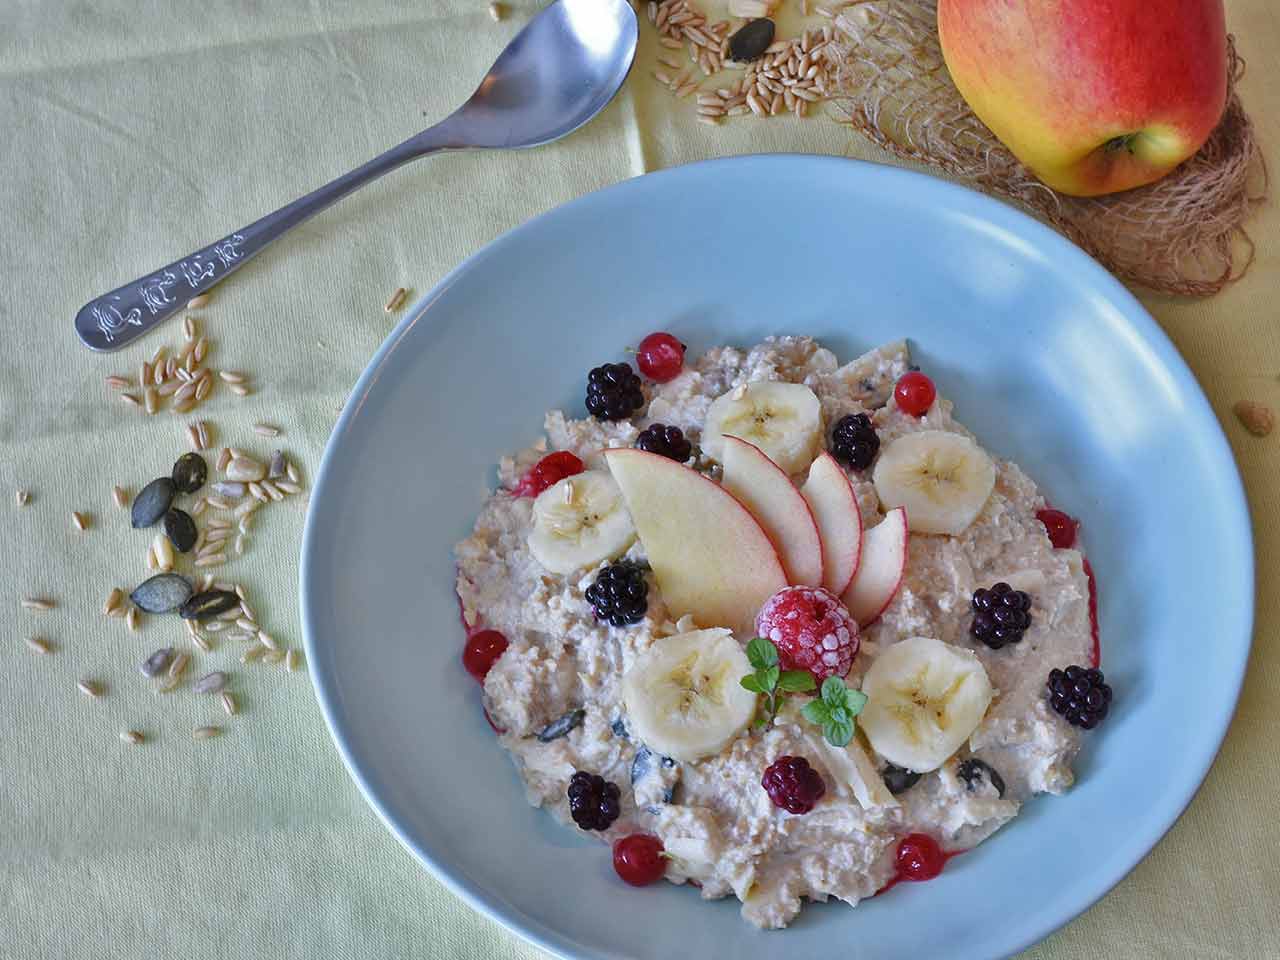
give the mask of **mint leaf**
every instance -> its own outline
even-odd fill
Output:
[[[828,723],[830,718],[830,706],[822,700],[818,699],[812,699],[802,709],[801,713],[806,719],[815,724],[822,726]]]
[[[758,637],[751,640],[747,645],[746,651],[749,662],[755,669],[761,669],[776,665],[778,661],[778,653],[773,644],[766,639]]]
[[[762,670],[757,670],[755,676],[760,680],[765,692],[772,692],[777,685],[780,677],[780,669],[777,665],[767,667]]]
[[[821,696],[823,701],[833,707],[844,705],[847,689],[843,681],[838,677],[833,676],[826,678],[821,687]]]
[[[837,722],[833,720],[823,726],[824,734],[828,742],[837,747],[846,747],[852,739],[854,727],[852,721],[844,722]]]
[[[759,680],[755,674],[745,676],[740,679],[740,683],[742,687],[748,690],[759,694],[766,692],[761,685]]]
[[[830,707],[828,713],[830,723],[842,724],[851,723],[853,718],[849,711],[844,705],[834,707]]]
[[[808,692],[816,689],[816,684],[811,674],[804,670],[791,670],[782,672],[779,679],[779,689],[786,692]]]
[[[851,716],[855,717],[860,714],[868,699],[866,695],[860,691],[854,690],[849,690],[846,696],[846,705],[848,708]]]

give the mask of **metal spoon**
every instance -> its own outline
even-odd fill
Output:
[[[469,100],[449,117],[343,176],[205,248],[86,304],[75,316],[75,328],[82,342],[93,350],[110,351],[126,345],[184,307],[186,303],[229,275],[276,239],[360,187],[414,159],[443,150],[534,147],[560,139],[592,119],[613,97],[627,76],[635,54],[638,30],[635,14],[627,0],[557,0],[536,16],[506,47]]]

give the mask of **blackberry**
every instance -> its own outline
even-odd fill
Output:
[[[635,442],[636,448],[666,457],[682,464],[688,460],[692,452],[692,447],[680,428],[656,423],[641,432]]]
[[[881,772],[882,779],[891,794],[897,796],[914,786],[921,779],[922,774],[905,769],[889,763]]]
[[[1025,631],[1031,624],[1030,608],[1032,599],[1025,592],[1014,590],[1008,583],[1000,582],[988,589],[979,589],[974,592],[972,602],[974,616],[970,629],[970,635],[993,649],[998,649],[1021,640]]]
[[[1112,698],[1112,688],[1104,682],[1103,673],[1097,669],[1073,665],[1063,669],[1055,669],[1050,672],[1047,683],[1050,706],[1070,723],[1087,730],[1096,727],[1107,715]]]
[[[644,404],[640,378],[628,363],[603,364],[590,370],[585,403],[590,414],[600,420],[625,420]]]
[[[579,827],[585,830],[606,830],[620,815],[619,787],[597,775],[577,770],[572,776],[567,789],[567,794],[572,818]]]
[[[810,812],[826,791],[825,783],[818,771],[814,770],[804,757],[782,756],[767,768],[762,779],[762,784],[774,805],[793,814],[804,814]]]
[[[979,788],[984,780],[990,783],[1000,798],[1005,795],[1006,786],[1000,774],[991,766],[978,758],[970,758],[961,762],[958,767],[957,773],[959,777],[965,784],[968,791],[973,792]]]
[[[644,617],[647,610],[648,585],[642,569],[635,564],[623,561],[606,566],[585,592],[585,597],[592,606],[596,618],[615,627],[621,627],[638,622]]]
[[[867,414],[845,415],[834,427],[831,453],[836,459],[855,469],[866,469],[871,463],[880,447],[880,441]]]

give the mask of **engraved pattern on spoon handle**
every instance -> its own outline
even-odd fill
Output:
[[[111,351],[123,347],[185,307],[186,303],[240,268],[269,244],[358,188],[409,161],[449,146],[441,134],[442,124],[418,134],[346,174],[208,246],[87,303],[75,316],[75,330],[84,344],[95,351]]]

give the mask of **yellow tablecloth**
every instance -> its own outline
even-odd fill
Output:
[[[0,731],[0,957],[541,957],[453,897],[394,842],[362,801],[330,745],[305,675],[235,663],[224,649],[197,657],[196,671],[231,662],[242,714],[224,718],[214,699],[185,692],[164,699],[143,689],[135,665],[143,653],[183,636],[157,619],[135,636],[98,612],[108,588],[142,578],[145,541],[110,502],[113,483],[136,489],[185,449],[185,418],[126,409],[102,383],[108,372],[131,373],[159,343],[181,343],[176,323],[118,356],[93,356],[73,339],[70,318],[86,299],[253,219],[413,132],[460,101],[534,5],[522,0],[503,23],[490,22],[485,0],[278,1],[10,0],[0,6],[0,337]],[[534,152],[440,157],[400,172],[332,209],[247,268],[199,313],[217,366],[249,371],[255,391],[243,400],[220,388],[202,410],[217,439],[263,452],[280,443],[311,474],[345,393],[394,321],[381,307],[397,285],[424,291],[461,259],[504,230],[581,193],[643,172],[706,157],[760,151],[813,151],[876,158],[876,152],[824,119],[745,120],[716,129],[700,125],[649,78],[656,44],[646,27],[638,65],[623,94],[596,122],[566,141]],[[1272,206],[1251,222],[1259,258],[1245,281],[1205,303],[1143,297],[1194,368],[1225,425],[1249,489],[1257,535],[1259,602],[1255,650],[1238,713],[1220,758],[1188,813],[1150,857],[1097,906],[1027,955],[1035,957],[1280,957],[1280,860],[1275,839],[1280,767],[1267,707],[1280,703],[1280,656],[1272,644],[1280,619],[1280,436],[1248,437],[1228,411],[1242,397],[1280,404],[1276,285],[1280,277],[1280,217]],[[305,510],[300,498],[266,509],[227,576],[249,584],[259,616],[283,643],[299,644],[295,559]],[[1228,20],[1250,68],[1240,87],[1273,160],[1280,141],[1280,15],[1270,0],[1228,0]],[[53,596],[58,609],[40,615],[19,608],[21,595]],[[193,742],[192,728],[215,721],[227,728],[220,740]],[[93,701],[75,690],[82,676],[105,683],[107,695]],[[141,748],[123,745],[116,734],[134,726],[150,738]],[[43,658],[23,643],[38,633],[56,646]],[[285,430],[276,442],[250,432],[262,420]],[[72,528],[72,509],[94,515],[87,533]],[[16,488],[31,490],[29,506],[14,506]]]

